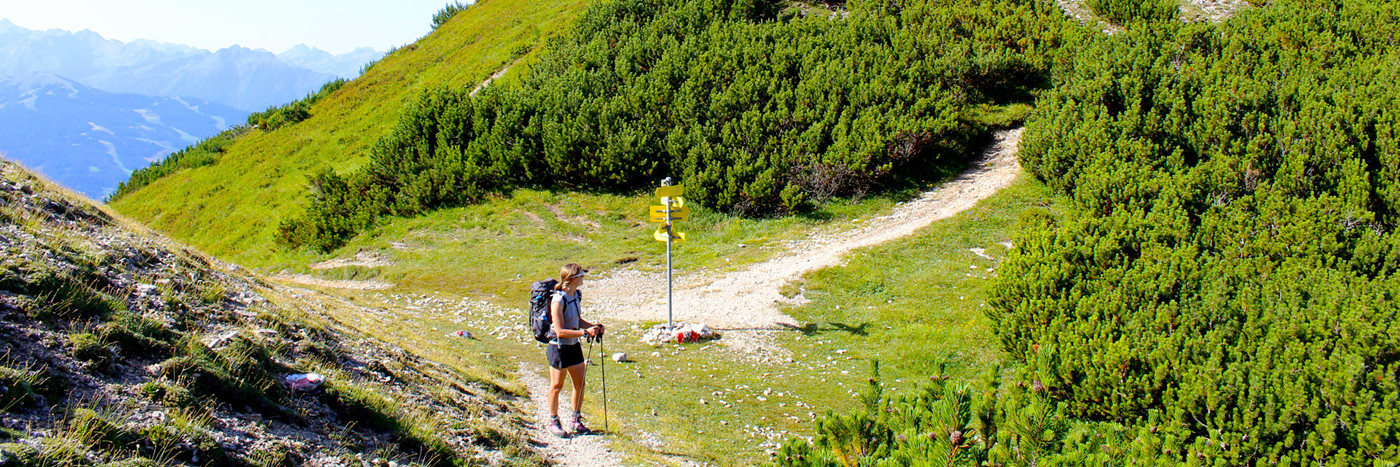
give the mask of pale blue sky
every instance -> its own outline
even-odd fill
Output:
[[[430,32],[432,16],[451,0],[234,0],[212,1],[168,0],[0,0],[0,16],[26,29],[63,29],[73,31],[89,29],[107,38],[125,41],[145,39],[182,44],[213,50],[237,44],[250,48],[262,48],[277,53],[302,43],[337,54],[365,45],[380,51],[410,42]]]

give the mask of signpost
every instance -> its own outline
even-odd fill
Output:
[[[654,240],[667,242],[667,281],[668,329],[674,329],[673,317],[672,276],[672,243],[685,243],[686,233],[673,231],[674,222],[688,219],[689,211],[685,208],[683,196],[683,185],[672,185],[669,176],[661,182],[662,186],[655,191],[655,195],[659,197],[662,205],[658,206],[651,206],[649,210],[649,222],[662,223],[653,234]]]

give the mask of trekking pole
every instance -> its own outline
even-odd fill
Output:
[[[600,356],[603,360],[601,369],[602,371],[603,395],[604,408],[605,432],[609,432],[608,419],[608,413],[606,375],[606,362],[607,358],[604,344],[601,336],[599,336],[598,341],[600,348]]]

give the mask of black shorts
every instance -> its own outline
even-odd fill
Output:
[[[563,369],[584,363],[584,358],[581,345],[576,343],[571,345],[557,345],[551,344],[546,346],[546,356],[551,368]]]

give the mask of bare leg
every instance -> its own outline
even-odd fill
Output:
[[[572,405],[574,412],[580,412],[583,400],[583,391],[585,383],[585,378],[586,368],[584,364],[578,364],[567,369],[573,384]],[[562,380],[559,385],[562,387]]]
[[[562,369],[557,369],[550,366],[550,387],[548,393],[548,402],[551,416],[558,417],[559,396],[564,384],[566,372]]]

